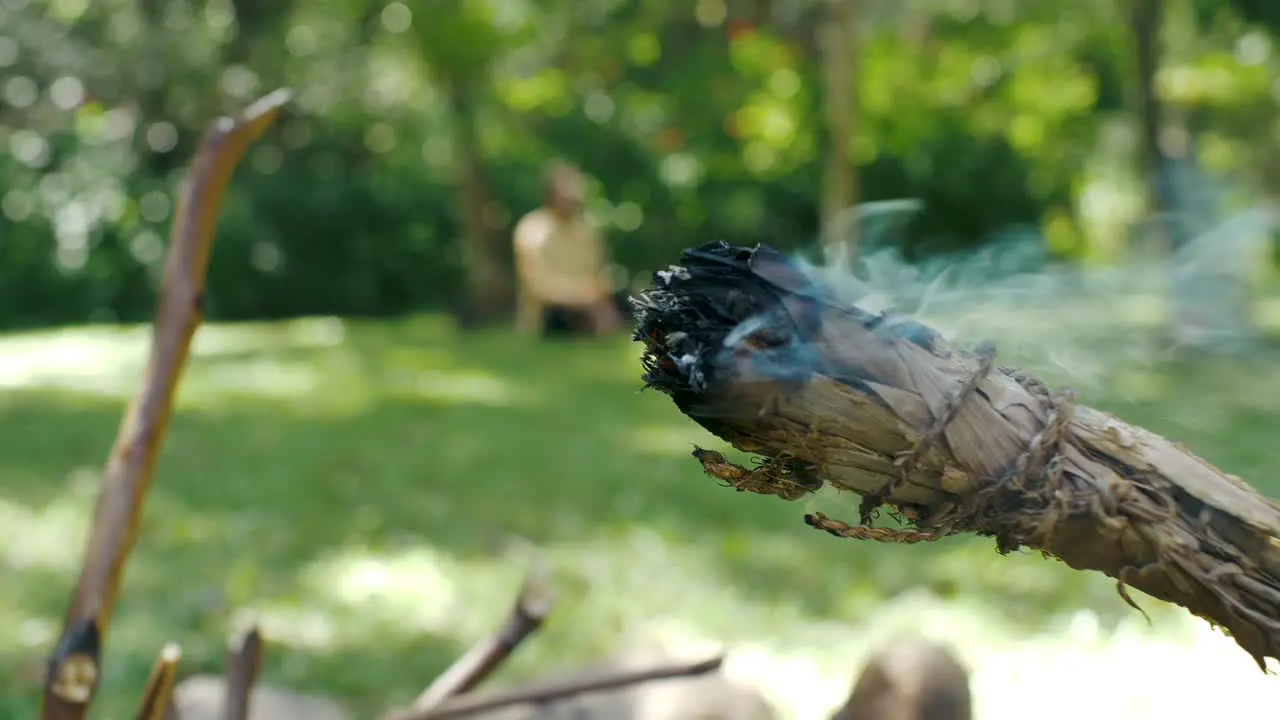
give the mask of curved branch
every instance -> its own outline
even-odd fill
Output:
[[[126,410],[106,463],[81,570],[69,605],[62,634],[50,660],[40,716],[42,720],[82,720],[101,679],[101,654],[125,563],[135,543],[143,506],[172,408],[173,398],[189,353],[190,342],[202,318],[201,304],[207,265],[221,196],[248,145],[274,121],[290,94],[279,89],[253,104],[239,118],[220,117],[205,133],[179,193],[160,290],[151,351],[141,387]]]

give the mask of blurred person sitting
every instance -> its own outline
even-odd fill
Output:
[[[585,180],[576,167],[556,162],[549,168],[544,179],[544,201],[542,206],[526,214],[517,224],[513,233],[514,257],[517,280],[517,327],[523,332],[535,335],[561,335],[585,332],[600,334],[616,332],[623,327],[623,320],[609,275],[605,247],[600,234],[583,215]]]

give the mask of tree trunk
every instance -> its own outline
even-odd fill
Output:
[[[1132,31],[1135,46],[1143,168],[1146,175],[1153,225],[1167,249],[1171,340],[1178,345],[1218,351],[1238,347],[1248,342],[1250,336],[1248,272],[1251,260],[1243,244],[1230,238],[1205,238],[1219,222],[1216,199],[1200,170],[1196,145],[1204,110],[1188,108],[1175,126],[1155,90],[1155,77],[1159,69],[1161,54],[1161,30],[1169,8],[1164,0],[1133,0]],[[1199,30],[1193,17],[1185,17],[1183,30],[1193,38]],[[1205,247],[1206,242],[1215,243],[1213,248]],[[1185,6],[1173,8],[1189,11]]]
[[[859,25],[858,0],[829,0],[828,22],[818,25],[818,44],[824,76],[824,106],[828,145],[824,169],[823,192],[821,203],[822,238],[829,262],[847,268],[852,262],[857,246],[858,225],[853,210],[858,201],[856,169],[849,158],[850,146],[856,126],[858,92],[857,87]]]
[[[646,385],[670,395],[682,412],[741,451],[763,455],[763,464],[751,470],[730,464],[718,452],[694,451],[708,473],[739,490],[797,500],[827,484],[863,495],[860,526],[813,514],[805,516],[806,523],[836,536],[904,543],[929,541],[964,532],[995,538],[1002,553],[1026,546],[1059,558],[1075,569],[1100,571],[1116,579],[1123,598],[1125,585],[1183,607],[1225,629],[1259,663],[1280,655],[1280,506],[1174,443],[1094,409],[1075,405],[1069,393],[1052,394],[1042,382],[1019,370],[994,366],[994,346],[973,353],[952,349],[934,330],[904,317],[871,313],[847,303],[782,254],[763,246],[753,250],[714,243],[684,253],[684,267],[656,274],[657,287],[634,300]],[[886,504],[915,527],[903,531],[870,525],[880,506]]]
[[[1157,224],[1170,251],[1176,251],[1179,242],[1176,218],[1177,204],[1167,157],[1161,145],[1161,134],[1164,127],[1164,108],[1155,90],[1155,79],[1161,62],[1160,31],[1164,15],[1164,0],[1132,0],[1131,28],[1134,45],[1141,160],[1141,166],[1146,177],[1149,211],[1157,217]]]
[[[486,209],[491,199],[483,174],[482,157],[476,130],[475,102],[466,91],[452,88],[450,92],[454,125],[457,211],[462,232],[463,252],[467,269],[469,310],[472,321],[490,322],[504,317],[510,308],[511,289],[511,273],[507,272],[498,231],[486,220]]]

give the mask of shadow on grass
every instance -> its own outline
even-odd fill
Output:
[[[970,598],[996,607],[1005,621],[1034,629],[1077,607],[1093,607],[1106,624],[1130,614],[1107,580],[1028,556],[1000,559],[987,541],[955,539],[924,547],[882,546],[837,540],[803,527],[801,515],[816,506],[837,516],[852,516],[857,499],[826,496],[796,503],[733,493],[704,476],[688,454],[692,443],[722,447],[656,393],[639,394],[634,347],[618,340],[536,346],[497,332],[460,337],[435,320],[385,324],[347,323],[332,343],[272,346],[270,337],[196,357],[181,394],[113,629],[103,712],[126,713],[159,646],[169,639],[183,642],[187,669],[218,667],[227,627],[245,607],[267,620],[286,648],[269,653],[271,679],[347,697],[368,711],[411,696],[469,642],[500,622],[529,557],[521,543],[539,547],[552,563],[565,600],[545,633],[518,655],[509,672],[516,676],[588,660],[653,618],[672,617],[726,639],[788,633],[807,619],[862,623],[899,593],[924,587],[945,598]],[[23,533],[3,542],[6,641],[0,633],[0,697],[35,697],[29,661],[46,650],[65,604],[99,468],[123,409],[123,398],[49,388],[9,393],[0,400],[0,509]],[[1241,368],[1215,362],[1134,374],[1100,397],[1126,417],[1184,442],[1245,477],[1266,482],[1279,406],[1239,392]],[[13,717],[30,713],[31,704],[15,705]]]

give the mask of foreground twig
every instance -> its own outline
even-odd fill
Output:
[[[176,676],[178,662],[182,653],[176,644],[168,644],[163,648],[154,665],[144,688],[143,697],[135,716],[137,720],[163,720],[170,704]]]
[[[248,720],[252,692],[261,668],[263,648],[263,643],[260,631],[255,626],[234,639],[228,652],[226,672],[226,696],[224,708],[224,720]]]
[[[421,712],[410,710],[393,713],[386,720],[434,720],[463,717],[525,703],[543,703],[588,693],[610,690],[659,680],[702,675],[718,670],[723,663],[723,656],[719,656],[695,663],[636,670],[594,670],[566,677],[532,683],[514,688],[484,693],[472,693],[454,697],[434,709]]]
[[[988,345],[972,353],[953,349],[933,330],[906,318],[871,313],[844,302],[803,268],[765,246],[753,250],[712,243],[684,253],[684,266],[656,274],[656,288],[634,299],[647,385],[670,395],[681,411],[740,450],[764,456],[760,468],[735,467],[717,453],[697,452],[707,472],[741,490],[795,499],[829,484],[864,496],[858,526],[812,513],[805,521],[836,536],[916,543],[965,532],[994,537],[1001,552],[1028,546],[1059,558],[1075,569],[1101,571],[1116,579],[1122,594],[1126,585],[1181,606],[1225,629],[1265,669],[1265,657],[1280,658],[1280,508],[1235,477],[1224,473],[1168,440],[1049,391],[1040,381],[1016,369],[994,366],[994,348]],[[869,526],[882,502],[916,527],[906,533]]]
[[[478,642],[443,673],[416,699],[411,708],[411,712],[426,713],[438,707],[451,697],[468,692],[500,666],[522,642],[542,625],[554,602],[554,595],[545,568],[536,565],[529,573],[503,626],[497,633]]]
[[[221,118],[206,132],[178,197],[158,301],[152,346],[141,388],[128,407],[107,460],[81,570],[69,606],[62,635],[50,660],[41,711],[42,720],[77,720],[83,718],[100,680],[100,656],[125,562],[135,542],[143,504],[172,407],[172,399],[188,355],[190,341],[200,321],[204,279],[220,198],[247,145],[270,125],[289,95],[279,90],[254,104],[239,119]]]

